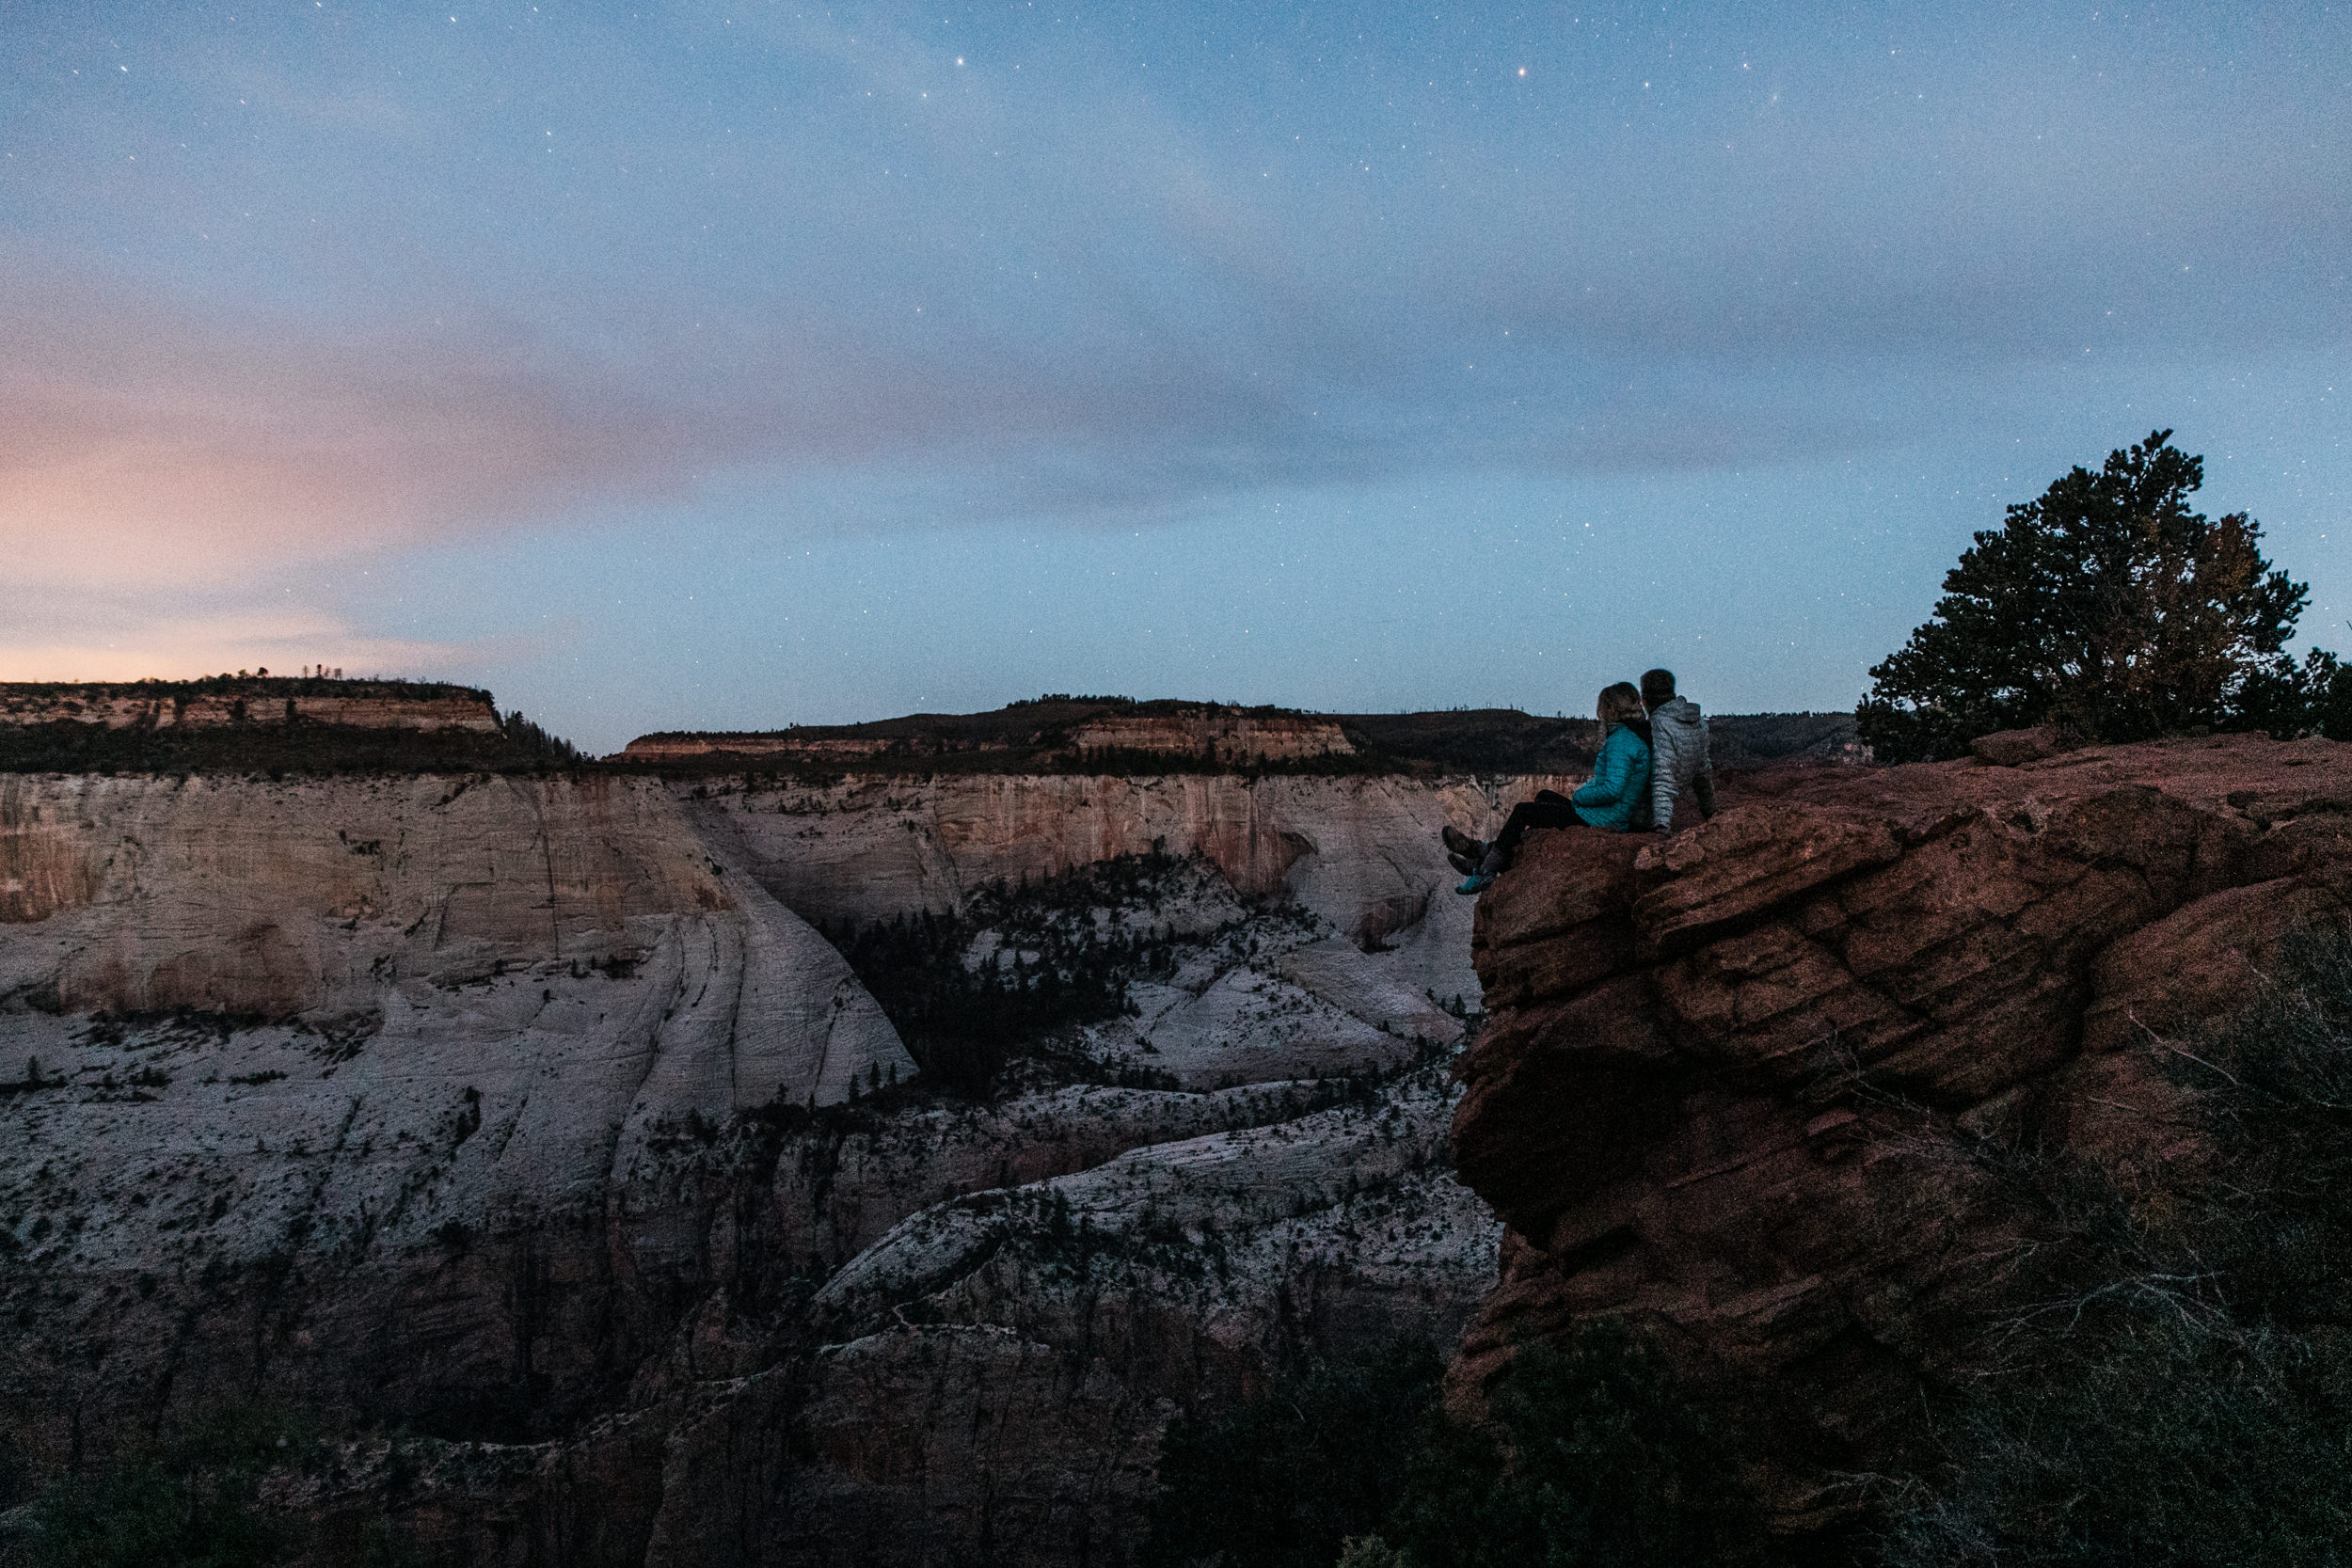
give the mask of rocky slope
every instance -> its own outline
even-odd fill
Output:
[[[2053,753],[2028,740],[1986,752],[2010,761],[1758,775],[1741,800],[1703,827],[1653,846],[1581,832],[1535,835],[1525,861],[1480,901],[1475,958],[1493,1022],[1461,1067],[1467,1091],[1454,1124],[1461,1176],[1508,1221],[1502,1284],[1484,1307],[1455,1370],[1457,1394],[1472,1402],[1518,1340],[1598,1315],[1633,1315],[1658,1327],[1699,1385],[1767,1416],[1776,1438],[1772,1499],[1792,1526],[1829,1516],[1851,1497],[1835,1480],[1915,1461],[1920,1390],[1984,1366],[1989,1334],[2046,1290],[2052,1225],[2014,1172],[2055,1149],[2090,1160],[2122,1192],[2152,1192],[2200,1146],[2164,1057],[2184,1031],[2241,1003],[2291,931],[2352,925],[2352,746],[2230,737]]]
[[[1462,1029],[1431,997],[1468,989],[1466,912],[1433,840],[1440,819],[1484,831],[1507,794],[1357,779],[986,780],[914,795],[902,781],[749,792],[630,777],[354,776],[287,780],[4,775],[0,780],[0,1430],[33,1478],[100,1458],[141,1431],[233,1393],[300,1404],[341,1439],[330,1469],[286,1480],[278,1494],[330,1525],[385,1516],[423,1546],[483,1561],[638,1562],[1118,1560],[1134,1544],[1160,1429],[1182,1401],[1230,1395],[1283,1359],[1405,1331],[1452,1340],[1492,1279],[1499,1226],[1446,1169],[1444,1053]],[[1164,849],[1131,897],[1054,912],[1107,942],[1150,937],[1157,965],[1131,988],[1131,1009],[1059,1030],[986,1101],[924,1092],[899,1037],[839,956],[792,908],[834,920],[974,906],[976,893],[1152,849]],[[974,937],[973,964],[1032,937],[1010,927]]]

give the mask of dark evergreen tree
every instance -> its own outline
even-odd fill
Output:
[[[1861,736],[1883,761],[1907,761],[1959,755],[1977,736],[2051,721],[2107,742],[2142,739],[2196,728],[2264,728],[2294,734],[2320,726],[2341,683],[2333,657],[2315,657],[2299,670],[2284,651],[2308,594],[2260,554],[2261,528],[2243,512],[2210,520],[2187,504],[2202,482],[2201,459],[2174,449],[2162,430],[2133,448],[2112,451],[2098,473],[2076,466],[2036,500],[2010,507],[2002,529],[1979,532],[1947,577],[1932,620],[1870,673],[1873,686],[1857,709]]]
[[[501,729],[508,740],[534,758],[553,764],[572,764],[582,760],[580,752],[572,743],[551,734],[517,710],[500,719]]]

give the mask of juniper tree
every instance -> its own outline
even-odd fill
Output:
[[[1947,578],[1932,618],[1898,652],[1870,671],[1873,686],[1857,709],[1861,735],[1885,761],[1960,755],[1976,736],[2054,721],[2103,741],[2137,740],[2200,727],[2301,730],[2320,722],[2340,673],[2326,655],[2298,669],[2284,651],[2309,594],[2261,555],[2261,527],[2243,512],[2210,519],[2188,505],[2202,482],[2202,459],[2179,451],[2161,430],[2133,448],[2111,451],[2100,472],[2075,466],[2035,501],[2010,506],[2002,528],[1979,532]]]

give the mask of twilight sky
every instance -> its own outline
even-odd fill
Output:
[[[30,1],[0,11],[0,678],[118,678],[307,663],[469,680],[600,751],[651,727],[759,727],[984,707],[1047,690],[1210,697],[1351,711],[1494,704],[1580,712],[1598,686],[1662,661],[1716,710],[1845,707],[1919,619],[1967,537],[2064,470],[2164,426],[2207,461],[2204,510],[2252,512],[2277,562],[2312,584],[2311,640],[2352,650],[2352,5],[950,5],[156,3]]]

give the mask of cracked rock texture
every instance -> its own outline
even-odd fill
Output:
[[[1508,1221],[1502,1282],[1470,1332],[1454,1377],[1471,1402],[1519,1336],[1554,1334],[1581,1318],[1631,1314],[1657,1326],[1701,1385],[1775,1413],[1774,1504],[1792,1526],[1825,1515],[1830,1476],[1892,1467],[1915,1440],[1921,1383],[1963,1377],[1980,1360],[1987,1328],[2028,1291],[2038,1220],[1998,1173],[2001,1149],[2067,1148],[2094,1161],[2124,1190],[2144,1190],[2197,1148],[2178,1090],[2160,1066],[2164,1034],[2223,1015],[2246,1000],[2280,942],[2297,929],[2352,924],[2352,745],[2235,736],[2053,752],[1994,748],[2002,758],[1889,768],[1793,770],[1756,776],[1712,822],[1658,843],[1577,831],[1533,835],[1526,857],[1480,901],[1474,950],[1492,1022],[1460,1066],[1466,1090],[1454,1125],[1460,1175]]]
[[[273,1491],[331,1527],[386,1513],[429,1553],[489,1563],[1117,1563],[1134,1549],[1161,1429],[1186,1402],[1231,1398],[1280,1363],[1406,1332],[1452,1343],[1494,1279],[1500,1224],[1450,1172],[1445,1052],[1463,1027],[1432,1002],[1469,990],[1467,911],[1434,838],[1444,819],[1481,832],[1534,780],[1484,787],[1349,779],[850,781],[834,790],[710,795],[642,778],[369,777],[272,781],[0,775],[0,1473],[40,1478],[102,1457],[158,1421],[232,1394],[296,1402],[345,1438],[337,1467]],[[803,921],[958,907],[970,890],[1152,848],[1184,858],[1148,909],[1099,911],[1102,930],[1147,920],[1177,951],[1121,1016],[1046,1042],[1080,1079],[1030,1074],[984,1103],[926,1094],[896,1033],[833,947]]]

